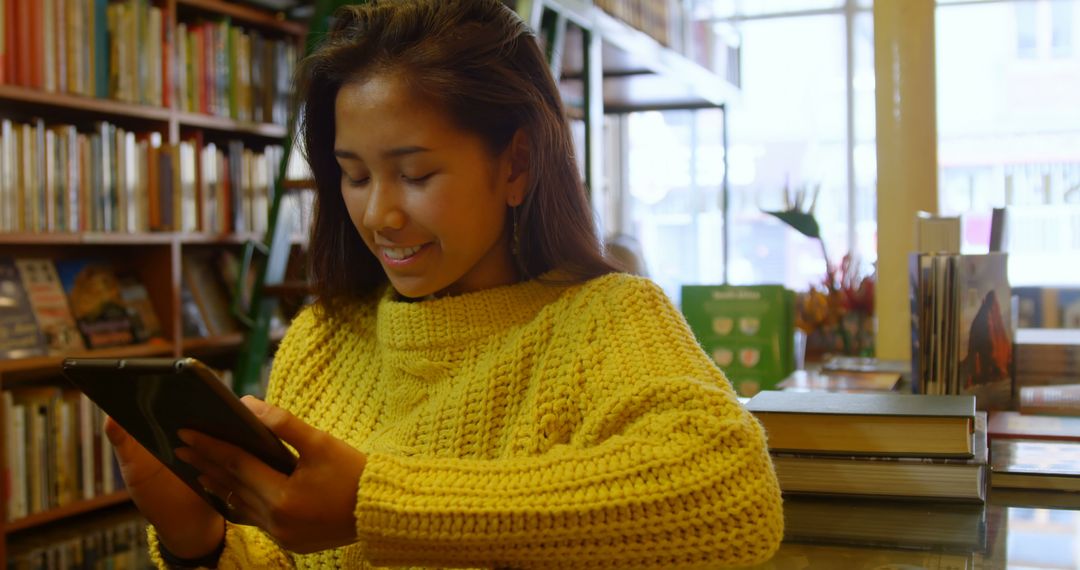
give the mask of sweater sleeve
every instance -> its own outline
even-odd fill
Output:
[[[590,316],[582,338],[575,338],[574,377],[557,380],[567,383],[566,393],[582,399],[583,417],[568,441],[539,456],[492,460],[438,459],[371,454],[360,482],[356,512],[359,539],[369,561],[387,565],[414,564],[593,568],[717,566],[750,564],[769,559],[780,545],[783,529],[780,493],[760,425],[738,403],[729,383],[701,351],[682,317],[657,287],[644,280],[610,280],[609,285],[570,310]]]
[[[259,529],[255,527],[226,523],[225,547],[216,567],[221,570],[240,570],[259,567],[272,568],[294,568],[291,557]],[[147,531],[150,556],[155,567],[164,570],[169,570],[169,566],[163,559],[160,552],[160,544],[154,527],[150,526]]]

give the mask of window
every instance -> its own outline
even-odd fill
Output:
[[[942,214],[964,214],[963,251],[986,252],[992,207],[1010,207],[1010,281],[1013,286],[1066,285],[1080,284],[1080,267],[1074,261],[1080,253],[1080,105],[1080,57],[1070,45],[1080,23],[1075,6],[1080,0],[1030,0],[972,4],[940,5],[937,10],[937,53],[939,198]],[[997,39],[1011,36],[1014,29],[1018,40],[1015,50]]]
[[[821,225],[832,263],[837,264],[846,253],[855,252],[867,272],[876,258],[876,163],[872,1],[862,0],[696,0],[690,13],[711,22],[721,34],[734,29],[740,37],[742,95],[725,110],[648,112],[626,116],[621,157],[607,160],[608,166],[620,161],[622,216],[612,231],[635,235],[641,243],[651,275],[676,302],[682,284],[722,283],[725,273],[732,284],[780,283],[799,290],[823,279],[825,268],[819,245],[763,212],[783,209],[785,188],[802,188],[817,195],[815,213]],[[728,122],[728,212],[723,212],[723,143],[721,136],[725,118]],[[724,260],[724,217],[728,218],[729,258]]]

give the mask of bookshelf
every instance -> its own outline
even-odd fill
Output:
[[[160,337],[136,344],[0,361],[0,390],[65,386],[58,372],[64,356],[127,358],[194,356],[227,364],[245,340],[242,331],[185,339],[182,324],[185,254],[228,251],[239,255],[245,242],[265,240],[265,220],[259,221],[259,192],[271,192],[277,162],[286,158],[272,153],[288,135],[285,120],[293,65],[301,49],[307,26],[261,7],[222,0],[66,0],[18,1],[39,34],[18,31],[9,20],[4,31],[17,41],[41,42],[41,51],[15,49],[26,61],[15,61],[16,67],[41,68],[42,72],[17,73],[10,55],[0,65],[0,120],[38,135],[63,127],[90,138],[104,121],[135,141],[136,154],[125,155],[135,168],[117,160],[111,173],[139,171],[131,184],[138,202],[114,212],[113,224],[136,208],[131,225],[103,227],[82,211],[101,204],[73,191],[71,178],[60,179],[55,188],[73,196],[46,208],[47,224],[27,223],[27,212],[10,227],[0,220],[0,258],[102,259],[135,276],[144,286],[162,329]],[[72,500],[7,521],[7,511],[0,512],[0,559],[8,560],[10,536],[22,537],[130,501],[125,490]],[[179,170],[187,163],[173,162],[176,196],[164,193],[166,175],[141,169],[158,157],[191,143],[196,219],[184,219]],[[0,407],[0,473],[8,473],[6,445],[10,421]],[[219,164],[218,175],[232,177],[227,165],[242,165],[243,173],[219,182],[210,198],[209,164]],[[0,210],[16,211],[4,198],[12,183],[0,169]],[[273,330],[270,341],[280,341],[285,331]],[[0,167],[13,174],[9,162],[0,156]],[[111,74],[100,75],[102,62],[112,67]],[[249,170],[268,173],[263,180],[248,174]],[[293,246],[304,247],[304,239],[294,237]],[[165,201],[177,207],[166,215]],[[214,207],[216,217],[203,217]],[[157,195],[157,203],[143,194]]]

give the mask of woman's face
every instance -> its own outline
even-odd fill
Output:
[[[342,172],[341,192],[351,220],[368,248],[376,255],[394,288],[405,297],[417,298],[429,295],[455,295],[512,283],[517,280],[506,228],[507,207],[521,204],[526,176],[513,167],[510,149],[496,157],[477,135],[457,128],[441,111],[409,94],[406,85],[391,75],[377,75],[365,81],[347,84],[340,89],[335,106],[336,134],[335,155]]]

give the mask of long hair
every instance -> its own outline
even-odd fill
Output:
[[[556,268],[571,281],[583,281],[614,271],[602,254],[586,192],[576,166],[571,135],[556,84],[534,35],[516,14],[497,0],[386,0],[338,9],[330,31],[319,48],[299,65],[299,101],[302,106],[301,136],[318,191],[311,241],[311,275],[322,308],[372,293],[388,280],[376,257],[367,249],[348,216],[341,193],[341,170],[334,156],[336,98],[342,86],[385,72],[404,80],[412,92],[444,111],[459,128],[478,135],[495,155],[506,149],[520,128],[528,135],[530,152],[527,191],[518,212],[518,271],[529,280]]]

